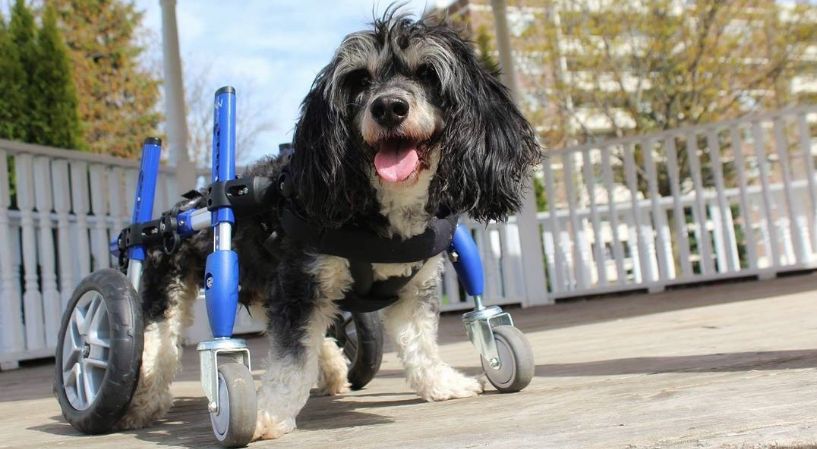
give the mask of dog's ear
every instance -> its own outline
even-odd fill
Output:
[[[482,65],[469,44],[453,36],[450,40],[452,49],[457,56],[462,82],[442,94],[448,104],[444,109],[448,111],[447,123],[441,139],[442,148],[441,169],[448,179],[441,195],[451,203],[448,207],[468,214],[479,221],[502,220],[519,209],[534,165],[540,162],[542,151],[536,140],[533,129],[514,103],[508,90],[499,80],[497,75]]]
[[[321,225],[335,227],[348,220],[355,208],[364,207],[366,202],[365,195],[357,194],[368,186],[361,186],[361,180],[366,176],[360,173],[359,152],[351,151],[347,120],[343,113],[334,106],[328,98],[327,86],[332,76],[333,66],[329,65],[319,73],[301,106],[301,114],[295,129],[293,140],[294,151],[291,162],[294,181],[299,203],[308,217]]]

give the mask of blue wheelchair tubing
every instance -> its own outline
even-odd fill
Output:
[[[159,169],[159,165],[161,154],[161,140],[157,138],[146,138],[143,144],[141,159],[134,204],[132,219],[132,223],[142,223],[150,221],[152,217],[154,202],[156,185]],[[143,245],[135,245],[128,248],[128,258],[134,260],[144,261],[145,257],[145,249]]]
[[[484,281],[483,268],[478,249],[468,229],[462,225],[458,225],[453,238],[451,246],[451,251],[455,252],[458,256],[452,262],[458,276],[458,278],[468,294],[472,296],[482,296],[484,288]]]
[[[231,249],[216,249],[207,256],[205,270],[205,295],[209,322],[214,338],[231,338],[234,325],[238,301],[239,267],[238,254]],[[213,154],[211,182],[215,183],[229,181],[235,178],[235,90],[228,86],[218,90],[215,95],[215,124],[213,132]],[[215,208],[211,214],[211,224],[217,237],[219,233],[218,227],[222,225],[232,226],[235,221],[235,215],[229,206]]]

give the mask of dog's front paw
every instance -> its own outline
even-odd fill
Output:
[[[350,384],[348,381],[348,368],[344,354],[336,344],[334,339],[326,338],[323,343],[319,355],[319,374],[318,378],[317,389],[314,393],[317,396],[332,396],[350,392]]]
[[[350,383],[344,379],[342,380],[337,380],[333,382],[329,383],[319,383],[318,388],[313,391],[313,396],[334,396],[344,394],[350,392]]]
[[[279,419],[270,415],[267,411],[258,410],[257,421],[255,433],[252,441],[270,439],[276,439],[294,430],[296,426],[294,418]]]
[[[417,386],[417,392],[420,397],[427,401],[442,401],[451,399],[473,397],[483,392],[484,388],[484,383],[479,379],[466,376],[447,365],[441,365],[428,371],[424,378],[420,380]]]

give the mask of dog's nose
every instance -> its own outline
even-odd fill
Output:
[[[374,119],[382,126],[388,128],[394,128],[403,122],[409,113],[409,103],[405,100],[399,97],[393,96],[381,96],[374,100],[370,108],[371,113]]]

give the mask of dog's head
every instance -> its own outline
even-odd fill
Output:
[[[501,219],[518,209],[530,170],[539,160],[540,151],[530,126],[513,103],[508,91],[491,72],[481,65],[471,45],[445,24],[429,18],[414,21],[392,11],[375,21],[373,30],[354,33],[344,39],[331,62],[318,75],[302,106],[301,116],[295,131],[293,165],[302,205],[308,214],[332,226],[377,207],[375,191],[385,189],[398,194],[415,195],[419,183],[427,198],[426,211],[433,212],[442,205],[455,213],[466,213],[479,220]]]

